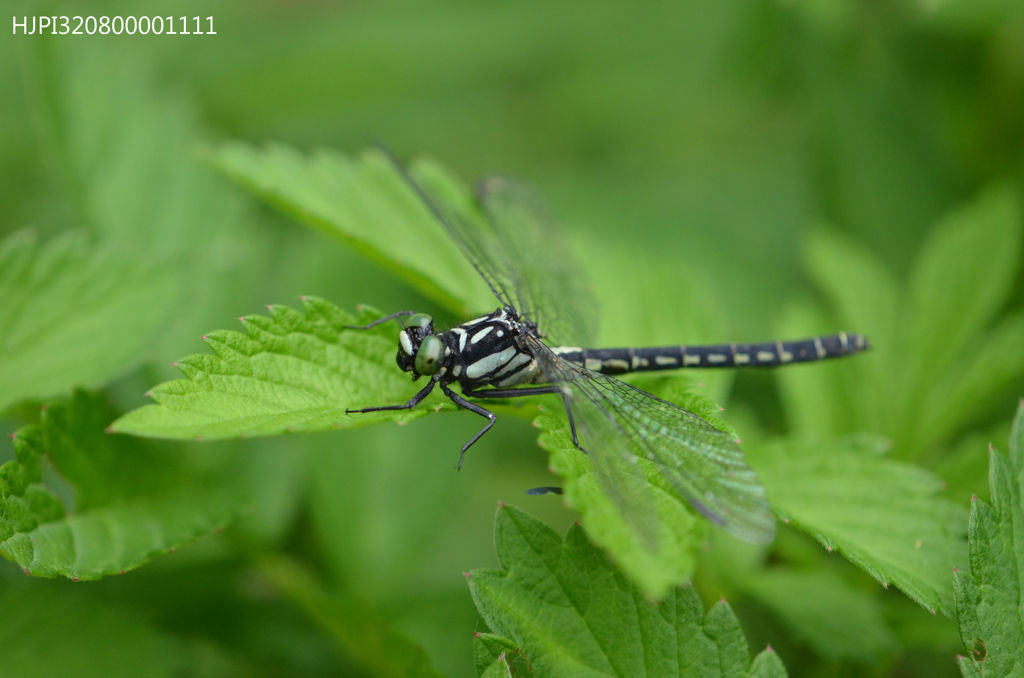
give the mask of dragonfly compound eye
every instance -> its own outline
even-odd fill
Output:
[[[426,314],[418,313],[411,316],[405,323],[407,327],[418,327],[425,330],[431,327],[433,322],[432,316]]]
[[[439,371],[444,347],[440,339],[434,335],[428,335],[423,339],[415,358],[415,368],[418,373],[425,375],[434,375]]]

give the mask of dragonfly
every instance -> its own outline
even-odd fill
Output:
[[[771,367],[851,356],[870,347],[861,334],[843,332],[794,341],[587,349],[597,330],[597,307],[562,233],[535,194],[525,185],[501,176],[488,177],[476,187],[477,219],[457,210],[424,188],[396,158],[388,154],[398,174],[453,240],[499,302],[495,311],[439,332],[431,316],[409,310],[396,312],[354,329],[363,331],[392,320],[401,321],[396,359],[398,367],[416,379],[428,377],[426,385],[405,403],[346,410],[348,414],[413,409],[437,387],[456,405],[489,420],[462,448],[458,465],[461,469],[467,450],[492,428],[498,417],[476,401],[546,395],[560,396],[567,418],[573,445],[588,456],[623,513],[640,522],[653,508],[634,490],[641,460],[646,460],[693,508],[730,533],[752,543],[768,543],[774,538],[775,521],[759,478],[747,464],[738,439],[698,415],[617,378],[626,373],[698,368]],[[530,490],[534,494],[561,491],[555,487]]]

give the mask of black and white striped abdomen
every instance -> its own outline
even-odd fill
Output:
[[[572,347],[559,347],[552,350],[566,360],[580,364],[588,369],[606,374],[619,374],[636,371],[651,371],[684,368],[751,367],[771,367],[794,363],[809,362],[851,355],[869,349],[869,344],[861,334],[840,332],[835,334],[794,341],[780,341],[751,344],[734,343],[717,345],[675,346],[640,348],[587,349]]]

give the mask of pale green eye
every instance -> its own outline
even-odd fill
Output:
[[[428,335],[423,339],[415,358],[415,368],[418,373],[425,375],[431,375],[435,374],[439,371],[444,347],[440,339],[433,335]]]
[[[425,329],[431,326],[433,321],[432,316],[422,313],[418,313],[411,316],[406,322],[406,327],[419,327]]]

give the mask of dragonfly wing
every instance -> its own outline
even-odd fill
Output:
[[[741,539],[756,543],[768,543],[774,536],[774,518],[757,474],[748,466],[737,441],[729,434],[719,430],[697,415],[608,375],[603,375],[562,359],[536,339],[530,338],[529,345],[550,381],[561,386],[569,401],[582,445],[601,474],[611,476],[610,484],[627,514],[644,512],[646,507],[630,507],[632,496],[621,492],[615,478],[629,473],[637,457],[647,459],[681,496],[710,520]]]
[[[547,213],[537,195],[522,184],[503,177],[491,177],[478,184],[475,204],[466,196],[447,196],[443,199],[417,181],[399,161],[388,153],[398,173],[431,211],[489,287],[503,307],[514,307],[523,318],[536,324],[540,333],[559,343],[586,346],[595,338],[599,314],[595,300],[557,224]]]
[[[498,240],[481,213],[474,215],[468,213],[471,209],[466,200],[459,199],[466,196],[448,196],[448,200],[440,198],[414,178],[408,169],[385,146],[380,149],[387,156],[398,174],[435,217],[484,281],[503,307],[512,306],[516,299],[512,264],[502,251]],[[461,202],[461,209],[455,206]]]
[[[550,214],[536,192],[523,184],[502,176],[492,176],[478,183],[477,195],[509,267],[509,273],[518,309],[538,326],[540,332],[553,344],[568,345],[591,345],[596,337],[600,314],[586,277],[576,260],[556,221]]]

